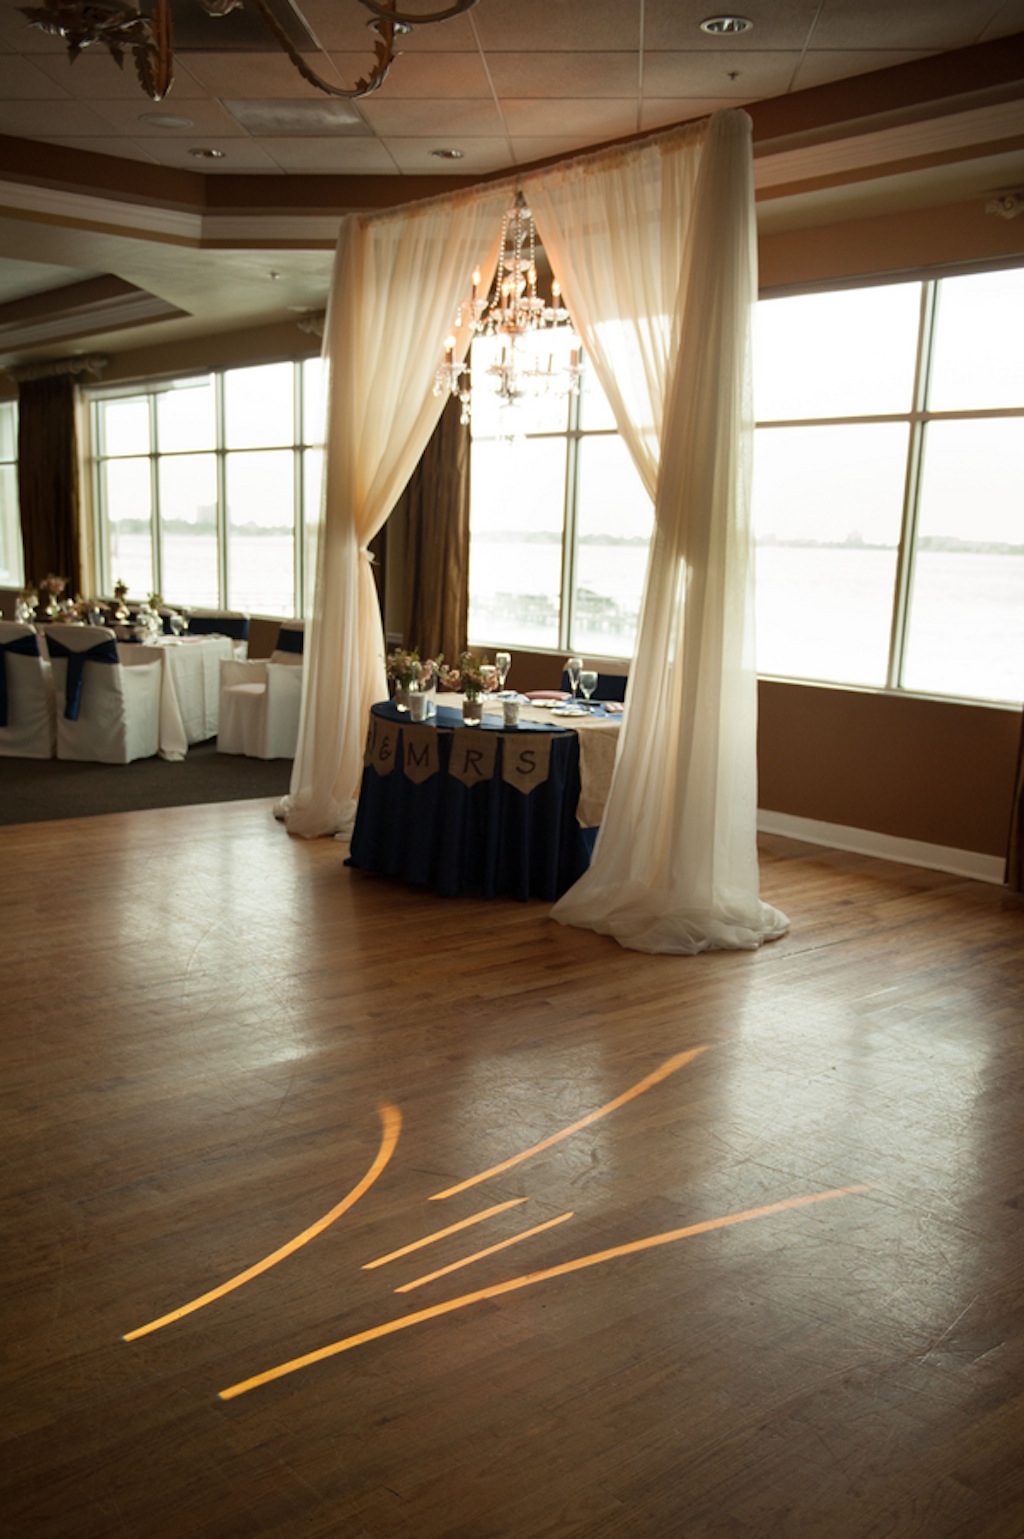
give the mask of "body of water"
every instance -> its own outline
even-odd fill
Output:
[[[764,674],[876,687],[885,684],[896,556],[894,551],[851,547],[765,546],[757,549],[757,669]],[[917,556],[903,684],[912,691],[1016,702],[1024,698],[1024,555],[922,551]],[[555,543],[476,541],[471,552],[470,634],[477,643],[557,650],[562,551]],[[578,553],[576,625],[572,645],[585,656],[631,657],[646,571],[647,549],[629,545],[584,545]],[[234,536],[230,548],[230,606],[254,613],[289,615],[293,607],[293,542],[287,535]],[[177,537],[165,552],[163,591],[167,601],[217,608],[216,546],[211,536]],[[153,587],[149,539],[135,534],[118,537],[112,556],[112,575],[128,581],[131,597],[144,597]]]
[[[847,547],[760,546],[757,555],[757,666],[760,673],[882,688],[886,680],[896,562],[896,551]],[[914,691],[1016,702],[1024,698],[1024,556],[985,552],[922,552],[917,556],[903,684]],[[472,548],[470,633],[476,640],[557,650],[561,552],[556,545],[478,542]],[[576,588],[586,587],[592,595],[574,627],[573,646],[586,655],[631,657],[646,568],[646,550],[637,546],[582,546]]]

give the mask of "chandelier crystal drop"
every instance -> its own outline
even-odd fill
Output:
[[[485,371],[495,382],[496,393],[503,405],[513,405],[527,395],[557,393],[568,395],[578,392],[581,370],[579,348],[571,350],[567,367],[556,367],[553,349],[544,361],[542,348],[524,345],[542,333],[559,328],[574,329],[570,312],[563,303],[559,283],[552,281],[550,304],[538,294],[537,244],[534,220],[521,191],[503,217],[498,264],[494,284],[489,297],[480,295],[481,272],[474,271],[472,297],[461,306],[455,324],[460,327],[467,324],[472,335],[501,339],[501,354]],[[444,360],[436,372],[434,395],[449,394],[460,397],[463,423],[469,423],[472,403],[470,367],[455,358],[456,338],[450,335],[446,343]]]

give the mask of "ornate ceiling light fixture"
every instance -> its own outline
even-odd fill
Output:
[[[142,88],[153,101],[162,101],[173,85],[173,43],[170,0],[155,0],[149,9],[137,9],[127,0],[45,0],[39,5],[20,8],[30,24],[65,41],[72,64],[84,48],[101,42],[121,68],[126,54],[131,56]],[[442,10],[412,14],[397,10],[397,0],[356,0],[374,15],[369,25],[375,33],[375,62],[365,78],[358,80],[352,89],[330,85],[310,67],[290,39],[266,0],[197,0],[210,17],[224,17],[245,3],[257,9],[276,41],[305,80],[328,95],[350,99],[363,97],[380,88],[394,62],[396,40],[417,26],[443,22],[471,10],[478,0],[455,0]],[[319,51],[325,52],[295,0],[288,2]]]
[[[538,349],[533,359],[523,357],[519,347],[528,339],[558,328],[573,329],[572,316],[562,301],[559,283],[553,280],[549,305],[537,293],[536,233],[532,215],[520,190],[503,218],[498,265],[490,298],[479,295],[480,271],[474,271],[472,298],[462,306],[455,324],[462,325],[468,310],[468,324],[473,336],[493,338],[501,342],[501,353],[485,371],[496,380],[496,392],[503,405],[513,405],[526,394],[573,393],[578,389],[581,372],[579,348],[572,350],[568,365],[556,369],[554,351],[550,352],[545,365]],[[463,424],[470,420],[472,398],[469,365],[455,360],[456,338],[448,337],[444,359],[435,376],[434,395],[449,394],[460,396]]]

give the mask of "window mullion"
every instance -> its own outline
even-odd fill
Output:
[[[159,450],[156,395],[151,392],[148,397],[150,440],[150,483],[151,517],[150,521],[152,557],[151,564],[153,591],[159,594],[163,594],[162,575],[162,545],[159,491]]]
[[[889,689],[900,689],[907,641],[923,463],[925,424],[934,338],[938,285],[936,281],[922,283],[920,318],[914,387],[913,409],[911,414],[900,538],[895,579],[893,608],[886,684]]]
[[[580,439],[581,393],[575,392],[568,399],[568,424],[566,434],[566,476],[562,547],[561,599],[559,619],[559,644],[562,651],[572,650],[576,584],[576,551],[578,524],[579,464]]]
[[[293,600],[293,614],[300,617],[303,613],[305,559],[304,522],[306,460],[303,427],[305,416],[303,363],[296,361],[293,365]]]
[[[215,389],[215,416],[216,426],[215,439],[216,467],[218,586],[220,608],[229,608],[228,601],[227,474],[225,440],[225,391],[224,370],[219,370],[214,373]]]

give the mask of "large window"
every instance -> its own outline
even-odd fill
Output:
[[[757,547],[757,655],[760,674],[998,701],[1024,698],[1024,501],[1018,483],[1024,448],[1024,360],[1013,325],[1024,310],[1024,268],[982,274],[767,299],[757,307],[754,513]],[[518,417],[519,406],[497,412],[485,371],[474,369],[471,591],[470,631],[478,645],[506,643],[619,658],[632,654],[652,513],[592,373],[579,400],[549,402]]]
[[[593,373],[585,370],[579,394],[530,394],[513,406],[500,406],[488,370],[501,341],[482,337],[474,343],[471,484],[470,633],[473,640],[554,650],[571,646],[596,655],[626,657],[632,654],[653,513]],[[539,362],[542,370],[581,344],[569,332],[541,340]]]
[[[11,402],[2,402],[0,406],[0,586],[12,588],[22,587],[24,580],[17,467],[17,405]]]
[[[116,580],[125,580],[133,597],[159,591],[169,602],[192,607],[227,607],[285,617],[306,612],[312,576],[305,528],[318,517],[322,466],[322,367],[318,358],[299,363],[288,361],[177,380],[131,392],[90,392],[99,585],[109,595]]]

